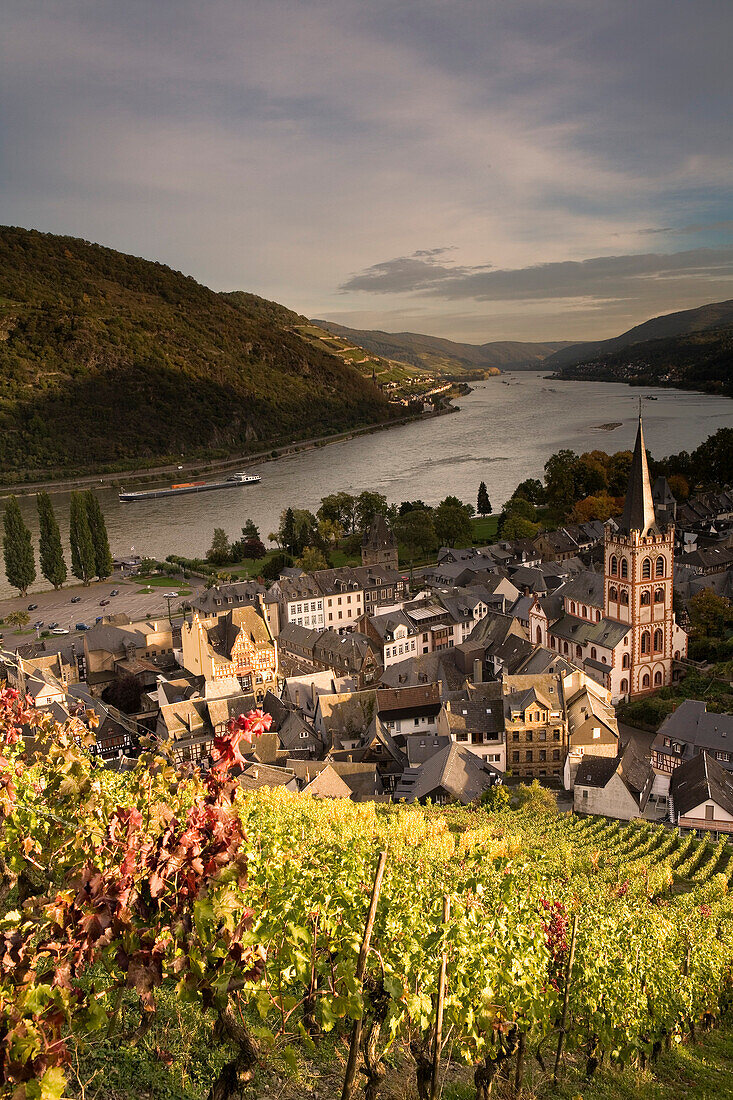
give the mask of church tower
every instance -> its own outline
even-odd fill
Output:
[[[655,513],[640,412],[638,428],[623,513],[617,528],[612,522],[607,523],[604,540],[604,614],[606,618],[630,625],[623,647],[621,689],[623,695],[634,697],[671,684],[673,660],[687,654],[687,636],[676,623],[673,610],[674,523],[666,512],[664,519]]]

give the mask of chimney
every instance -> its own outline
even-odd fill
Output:
[[[475,658],[473,664],[473,683],[477,685],[482,683],[482,662],[480,658]]]

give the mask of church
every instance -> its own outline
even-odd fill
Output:
[[[687,655],[687,635],[676,623],[673,607],[674,525],[668,510],[655,510],[640,416],[623,513],[619,521],[609,520],[604,529],[604,573],[584,571],[545,599],[535,598],[529,613],[530,639],[567,657],[610,691],[614,703],[642,695],[673,683],[673,661]]]

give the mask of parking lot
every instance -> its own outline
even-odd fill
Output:
[[[142,577],[123,577],[116,575],[103,582],[96,582],[85,588],[80,585],[68,585],[58,591],[49,591],[0,601],[0,617],[4,619],[11,611],[25,611],[30,617],[29,624],[19,629],[6,624],[0,627],[3,637],[2,648],[14,650],[19,645],[32,641],[53,622],[58,622],[59,627],[69,631],[69,635],[55,636],[45,640],[50,648],[52,639],[61,643],[70,636],[80,636],[82,632],[76,630],[77,622],[92,627],[98,616],[124,613],[133,621],[142,619],[168,617],[168,605],[163,593],[182,590],[184,582],[172,579],[163,586],[150,585],[150,591],[140,591],[148,585],[147,579]],[[185,588],[193,594],[203,585],[200,580],[185,581]],[[181,600],[171,600],[171,611],[175,612]],[[36,630],[33,624],[39,620],[44,626]],[[99,605],[102,599],[110,601],[106,606]],[[30,604],[37,604],[37,609],[29,610]],[[120,592],[113,598],[111,592],[116,589]],[[79,597],[78,602],[72,603],[74,597]]]

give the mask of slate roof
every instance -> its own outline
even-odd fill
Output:
[[[455,647],[427,654],[420,654],[389,666],[382,672],[381,681],[382,686],[396,688],[407,687],[434,682],[440,683],[442,696],[449,691],[463,688],[466,676],[457,668]]]
[[[475,800],[494,783],[499,773],[468,748],[458,743],[451,743],[426,760],[419,768],[406,770],[394,791],[394,801],[404,799],[409,802],[417,801],[439,793],[444,793],[465,805]]]
[[[307,785],[323,772],[329,768],[343,781],[354,796],[366,796],[382,793],[383,787],[376,765],[372,763],[333,760],[313,761],[302,761],[288,758],[286,766],[295,773],[300,783],[305,785],[300,789],[307,789]]]
[[[684,815],[707,800],[711,800],[728,813],[733,815],[733,778],[730,773],[708,753],[703,751],[675,769],[671,775],[670,790],[675,811],[680,814]]]
[[[444,716],[452,733],[456,735],[478,733],[485,737],[497,740],[504,727],[503,705],[501,699],[491,700],[464,697],[466,698],[447,700],[444,706]]]
[[[451,742],[451,738],[447,735],[440,735],[427,733],[406,735],[405,746],[409,767],[415,767],[420,765],[439,751],[447,747]]]
[[[629,476],[623,512],[618,525],[620,533],[628,535],[633,531],[638,531],[643,535],[651,530],[658,534],[644,439],[642,418],[639,414],[638,428]]]
[[[227,584],[216,585],[209,589],[203,589],[188,602],[193,608],[206,615],[212,615],[234,605],[251,604],[255,606],[258,602],[258,595],[265,593],[266,589],[255,581],[249,580]]]
[[[441,708],[440,683],[421,684],[400,688],[380,688],[376,694],[378,714],[387,720],[404,716],[416,717],[437,715]]]
[[[394,632],[398,626],[405,626],[409,637],[421,632],[422,628],[414,623],[404,611],[397,610],[370,617],[370,622],[375,631],[383,641],[390,642],[394,637]]]
[[[704,750],[713,753],[717,751],[728,752],[733,758],[733,714],[707,713],[705,701],[693,700],[685,700],[662,723],[653,742],[652,749],[666,755],[675,756],[681,760],[686,760]],[[665,737],[682,746],[682,753],[676,753],[672,747],[663,745]],[[724,767],[733,770],[733,760],[723,763]]]
[[[258,762],[245,765],[236,781],[243,790],[255,790],[265,787],[272,788],[285,786],[296,781],[295,773],[291,770],[284,767],[274,766]]]
[[[602,610],[604,606],[605,583],[603,574],[588,570],[584,570],[564,584],[557,594],[565,599],[571,599],[583,604]]]
[[[640,754],[633,741],[628,741],[620,755],[613,758],[589,755],[584,755],[577,769],[575,780],[576,785],[600,788],[605,788],[614,774],[618,773],[629,793],[642,811],[646,805],[654,780],[654,772],[648,760]]]
[[[551,626],[551,632],[555,636],[579,645],[594,644],[609,649],[615,648],[631,629],[629,625],[613,620],[603,618],[594,624],[568,614],[564,614],[555,622]]]

